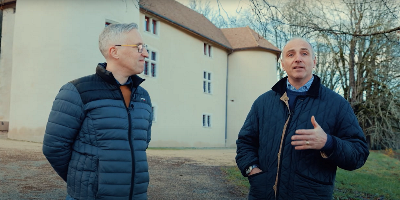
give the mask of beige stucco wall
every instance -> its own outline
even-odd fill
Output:
[[[153,123],[151,147],[223,147],[225,144],[225,134],[226,78],[227,56],[226,51],[216,47],[212,47],[212,58],[205,56],[203,52],[204,41],[194,37],[165,23],[161,22],[158,36],[144,31],[144,15],[140,13],[141,31],[145,43],[148,44],[148,48],[157,51],[159,55],[159,64],[158,77],[154,78],[148,76],[140,75],[147,80],[141,85],[148,90],[152,99],[153,104],[156,105],[156,116],[157,120]],[[211,95],[203,93],[203,71],[208,71],[212,73],[212,85],[213,91]],[[212,128],[202,128],[202,117],[203,113],[212,115]]]
[[[246,50],[248,51],[240,51],[232,53],[229,57],[228,95],[228,108],[227,147],[235,147],[238,134],[254,101],[255,101],[257,97],[269,90],[277,81],[276,71],[277,55],[264,51]]]
[[[13,47],[14,25],[15,14],[13,8],[8,8],[3,10],[2,34],[0,62],[0,121],[9,121],[10,111],[10,94],[11,86],[12,64],[12,51]]]
[[[139,16],[137,1],[96,1],[44,1],[18,0],[15,18],[13,59],[11,91],[10,122],[9,138],[42,142],[48,116],[54,99],[60,87],[69,81],[85,75],[94,74],[97,62],[104,62],[104,59],[98,49],[98,36],[104,27],[106,19],[118,22],[138,22]]]

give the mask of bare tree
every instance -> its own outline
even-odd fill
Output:
[[[237,16],[228,16],[218,0],[218,9],[211,8],[209,1],[204,3],[200,0],[192,0],[190,7],[205,16],[219,28],[249,26],[280,49],[293,37],[303,37],[308,38],[314,47],[317,58],[317,66],[315,71],[321,78],[323,84],[343,95],[351,104],[368,139],[371,148],[375,149],[388,148],[398,148],[400,143],[400,92],[400,63],[400,23],[399,18],[400,8],[397,0],[339,0],[316,1],[308,0],[288,0],[283,3],[270,0],[250,0],[251,10],[244,11]],[[282,78],[286,74],[277,63],[278,78]]]
[[[304,0],[288,0],[285,4],[275,5],[267,0],[250,0],[252,7],[253,15],[258,23],[257,31],[281,48],[290,38],[297,36],[309,38],[314,47],[317,57],[317,68],[315,73],[321,76],[323,84],[340,93],[349,101],[358,117],[361,125],[370,142],[371,148],[395,148],[400,140],[399,124],[400,120],[399,111],[400,111],[399,80],[400,45],[398,32],[400,29],[398,17],[400,9],[396,0],[383,0],[379,1],[365,0],[318,1]],[[285,74],[281,71],[281,77]]]
[[[242,27],[250,25],[251,27],[252,21],[251,23],[252,15],[249,9],[242,9],[242,7],[238,7],[236,13],[238,15],[229,15],[227,11],[224,8],[219,0],[212,0],[216,2],[218,6],[213,8],[210,4],[211,0],[206,0],[207,1],[199,0],[190,0],[188,7],[203,15],[214,24],[217,28],[225,28]]]

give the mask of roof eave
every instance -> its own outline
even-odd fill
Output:
[[[141,5],[140,4],[140,9],[143,11],[148,12],[164,20],[165,21],[177,26],[178,26],[192,33],[208,40],[227,50],[232,50],[232,48],[218,42],[206,36],[191,29],[181,24],[163,16],[151,10],[146,8]]]
[[[9,8],[16,8],[16,0],[2,0],[0,3],[0,10],[3,10]]]
[[[261,50],[259,49],[263,50],[273,53],[277,55],[277,59],[278,61],[281,53],[281,51],[269,48],[258,46],[254,46],[256,47],[248,47],[238,48],[234,48],[232,51],[232,53],[237,51],[252,50]]]

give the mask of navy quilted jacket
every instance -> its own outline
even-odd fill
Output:
[[[363,166],[369,154],[365,138],[351,107],[345,99],[331,90],[320,84],[320,78],[314,75],[314,80],[306,96],[299,96],[296,101],[294,110],[289,112],[288,98],[286,94],[286,84],[287,78],[282,79],[269,91],[260,96],[254,103],[238,135],[236,163],[245,177],[245,169],[254,164],[258,164],[263,172],[248,177],[250,185],[249,199],[270,199],[293,200],[298,199],[311,200],[332,199],[336,171],[337,167],[347,170],[354,170]],[[315,116],[316,120],[325,132],[333,137],[333,153],[327,157],[324,153],[317,150],[295,150],[291,143],[291,138],[297,129],[312,129],[311,116]]]
[[[142,199],[147,199],[147,190],[149,178],[146,150],[150,141],[152,120],[152,108],[149,95],[146,90],[139,86],[144,80],[135,75],[131,76],[132,80],[131,86],[132,92],[130,107],[126,107],[119,87],[111,72],[105,71],[106,63],[97,65],[96,74],[80,78],[68,83],[61,88],[53,104],[46,128],[43,145],[43,152],[54,169],[67,183],[67,190],[69,195],[76,199],[111,199],[115,200]]]

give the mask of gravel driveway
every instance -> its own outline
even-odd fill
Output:
[[[230,166],[234,165],[235,149],[194,149],[172,150],[161,150],[149,149],[148,156],[150,171],[150,183],[148,191],[148,196],[150,200],[155,199],[188,199],[192,200],[201,199],[246,199],[244,195],[234,186],[226,183],[224,175],[219,168],[222,166]],[[62,179],[55,173],[41,152],[41,144],[0,139],[0,200],[9,199],[13,200],[28,199],[65,199],[66,193],[66,185]]]

